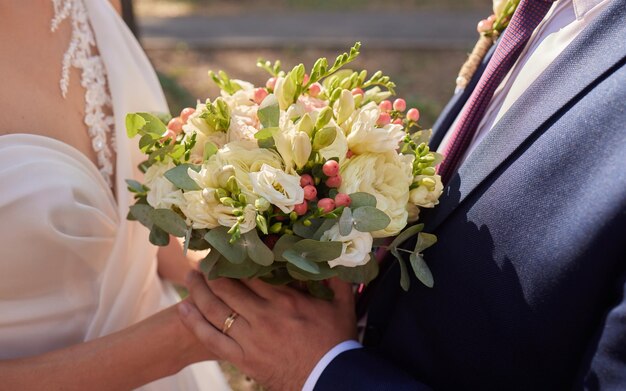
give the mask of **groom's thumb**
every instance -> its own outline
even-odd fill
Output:
[[[334,301],[341,304],[352,307],[354,305],[354,301],[353,284],[345,282],[336,277],[328,280],[329,288],[333,290],[334,294]]]

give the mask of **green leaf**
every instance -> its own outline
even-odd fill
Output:
[[[125,123],[128,137],[131,138],[135,137],[139,132],[139,130],[143,128],[147,121],[142,118],[139,114],[135,113],[128,113],[125,118]]]
[[[151,206],[146,204],[135,204],[130,207],[130,212],[134,218],[140,222],[143,225],[149,229],[152,229],[153,225],[152,217],[151,216],[151,212],[155,209]]]
[[[256,230],[252,230],[242,235],[245,242],[245,247],[247,250],[248,257],[254,262],[258,264],[263,266],[267,266],[271,265],[274,261],[274,253],[260,239]]]
[[[338,221],[338,219],[334,218],[326,218],[321,220],[323,221],[323,222],[316,231],[311,239],[318,241],[320,240],[324,233],[333,227]]]
[[[436,243],[437,242],[437,238],[435,235],[427,233],[421,232],[417,235],[417,240],[416,245],[414,250],[416,253],[420,253],[424,250],[430,247]]]
[[[200,271],[209,279],[215,279],[219,277],[216,271],[215,266],[219,260],[221,256],[217,250],[211,248],[210,251],[205,258],[200,261],[199,266]]]
[[[324,219],[317,218],[315,219],[310,219],[311,225],[305,226],[302,219],[297,221],[293,226],[293,230],[295,234],[301,237],[309,239],[314,237],[315,234],[320,227],[324,223]]]
[[[322,242],[310,239],[303,239],[295,244],[291,249],[302,257],[314,262],[327,262],[335,259],[341,256],[343,248],[343,243],[335,241]]]
[[[166,246],[169,244],[170,238],[169,234],[157,226],[155,224],[151,229],[149,237],[149,241],[153,244],[157,246]]]
[[[406,292],[409,290],[410,286],[410,278],[409,276],[407,267],[403,259],[399,255],[397,252],[397,248],[391,251],[398,259],[400,270],[401,275],[400,276],[400,284],[402,289]]]
[[[353,226],[353,221],[351,209],[347,207],[342,211],[341,217],[340,215],[338,226],[339,230],[339,234],[343,236],[347,236],[351,233]]]
[[[280,112],[278,101],[274,94],[270,94],[264,99],[258,109],[257,113],[259,120],[264,128],[271,128],[279,126]]]
[[[356,229],[361,232],[370,232],[385,229],[391,221],[388,215],[376,208],[371,206],[363,206],[353,210],[352,214]]]
[[[431,272],[429,268],[425,262],[422,256],[418,253],[415,252],[410,255],[410,263],[415,274],[419,281],[423,283],[426,287],[432,288],[434,285],[434,280]]]
[[[283,257],[283,253],[287,250],[293,247],[298,241],[302,240],[302,238],[297,236],[291,235],[282,235],[275,244],[273,250],[274,256],[276,261],[281,262],[289,262]]]
[[[267,283],[274,285],[285,285],[294,281],[294,278],[290,276],[287,270],[284,266],[280,266],[280,267],[274,270],[268,274],[261,276],[260,279]]]
[[[145,122],[141,128],[139,133],[150,133],[156,136],[160,137],[166,132],[167,128],[165,124],[157,117],[149,113],[135,113],[143,118]]]
[[[399,246],[422,230],[424,226],[423,224],[417,224],[407,228],[403,231],[390,243],[388,247],[390,250],[395,248]]]
[[[318,274],[320,272],[320,268],[318,264],[305,258],[298,252],[293,249],[289,249],[284,251],[282,255],[288,262],[307,272],[314,274]]]
[[[205,229],[191,229],[191,236],[189,242],[189,246],[188,246],[190,250],[200,251],[209,249],[210,247],[209,243],[204,239],[204,235],[209,231]]]
[[[349,195],[351,200],[351,204],[350,205],[353,210],[360,207],[367,206],[375,207],[377,205],[377,201],[375,197],[369,193],[361,192],[357,192]]]
[[[372,253],[370,255],[370,260],[364,265],[353,267],[337,266],[332,269],[336,270],[336,271],[339,278],[345,281],[355,283],[360,283],[367,284],[373,280],[378,275],[379,269],[379,265]]]
[[[150,212],[150,217],[153,223],[160,228],[166,232],[174,236],[178,237],[182,237],[186,236],[188,228],[184,219],[179,215],[175,212],[169,209],[155,209]]]
[[[146,190],[143,185],[139,182],[135,180],[130,179],[126,179],[125,182],[126,182],[128,186],[128,190],[134,193],[143,194],[147,191]]]
[[[183,250],[183,255],[185,255],[186,256],[189,249],[190,241],[193,229],[190,227],[189,226],[185,235],[184,245]]]
[[[201,169],[199,166],[188,164],[181,164],[169,170],[164,174],[167,179],[173,184],[180,189],[188,191],[199,190],[201,189],[195,181],[189,176],[188,171],[190,168],[197,172]]]
[[[318,281],[307,281],[307,289],[310,294],[314,297],[320,299],[329,301],[333,300],[334,296],[334,292],[329,287]]]
[[[228,233],[229,228],[225,227],[219,227],[209,231],[205,236],[206,241],[229,261],[235,264],[242,264],[245,260],[247,256],[247,253],[242,240],[238,240],[231,244],[230,241],[231,237]]]
[[[259,270],[260,266],[249,259],[245,259],[242,263],[237,264],[230,262],[223,258],[219,259],[216,265],[216,273],[221,277],[240,279],[253,277],[257,272]]]
[[[325,263],[321,263],[317,264],[320,268],[319,273],[315,274],[307,272],[296,266],[290,263],[287,263],[287,270],[290,276],[296,280],[301,281],[319,281],[328,279],[337,276],[337,272],[333,269],[329,267],[329,265]]]

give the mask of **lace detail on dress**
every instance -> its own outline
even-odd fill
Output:
[[[61,23],[69,17],[72,24],[72,30],[70,44],[63,58],[60,86],[63,97],[67,95],[70,78],[70,68],[74,67],[81,70],[81,84],[85,90],[85,115],[84,120],[92,141],[92,146],[97,155],[98,164],[100,171],[108,185],[112,188],[113,166],[113,157],[112,148],[115,152],[115,142],[112,130],[114,123],[114,117],[106,113],[112,113],[112,100],[107,87],[106,69],[101,57],[97,54],[95,38],[88,21],[87,13],[83,0],[52,0],[54,7],[54,17],[51,23],[51,31],[56,31]]]

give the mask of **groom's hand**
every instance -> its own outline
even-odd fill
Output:
[[[342,341],[356,338],[356,323],[351,285],[335,279],[330,281],[330,287],[335,293],[335,298],[331,302],[315,298],[291,288],[282,286],[276,287],[257,280],[240,281],[225,279],[206,281],[201,274],[194,272],[188,276],[189,299],[179,305],[182,321],[206,347],[223,359],[229,361],[270,390],[300,390],[313,368],[326,352]],[[234,311],[238,315],[224,334],[225,322]]]

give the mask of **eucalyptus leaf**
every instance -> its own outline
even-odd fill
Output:
[[[134,193],[138,193],[142,194],[146,192],[146,191],[143,185],[139,182],[135,180],[130,179],[126,179],[125,181],[128,187],[128,190]]]
[[[260,267],[259,265],[253,262],[249,258],[245,259],[242,263],[237,264],[230,262],[224,258],[220,258],[216,265],[216,273],[221,277],[232,278],[236,279],[251,278],[256,274]]]
[[[258,109],[257,113],[259,120],[264,128],[271,128],[279,126],[280,112],[278,101],[274,94],[269,94],[262,102]]]
[[[295,279],[301,281],[320,281],[328,279],[337,276],[337,272],[334,268],[330,268],[327,263],[322,263],[316,264],[320,267],[319,273],[316,274],[310,273],[290,263],[287,263],[287,269],[290,276]]]
[[[203,229],[191,229],[191,236],[189,242],[189,246],[188,246],[190,250],[200,251],[209,249],[210,247],[209,243],[203,238],[209,230]]]
[[[338,219],[334,218],[326,218],[322,219],[323,222],[316,231],[312,238],[314,240],[320,240],[324,233],[331,229],[338,221]]]
[[[391,249],[395,248],[401,245],[413,236],[421,232],[424,226],[423,224],[417,224],[407,228],[398,235],[394,239],[389,245],[388,248]]]
[[[186,236],[188,228],[183,218],[175,212],[169,209],[155,209],[150,212],[150,217],[154,224],[166,232],[174,236],[178,237],[182,237]]]
[[[252,230],[242,235],[245,242],[245,247],[247,251],[248,257],[254,262],[258,264],[263,266],[267,266],[271,265],[274,261],[274,253],[260,239],[256,230]]]
[[[339,234],[343,236],[347,236],[351,233],[353,226],[353,220],[351,210],[348,206],[342,212],[338,222]]]
[[[170,238],[169,234],[157,226],[155,224],[151,229],[149,237],[150,244],[151,243],[157,246],[166,246],[169,244]]]
[[[287,262],[287,260],[283,257],[283,253],[287,250],[293,247],[293,245],[303,239],[297,236],[291,235],[282,235],[275,244],[273,250],[274,255],[277,262]]]
[[[190,241],[192,233],[192,228],[190,227],[189,226],[185,235],[184,246],[183,250],[183,254],[186,256],[189,249]]]
[[[231,244],[230,241],[231,237],[228,233],[228,227],[219,227],[210,230],[205,236],[206,241],[229,261],[235,264],[242,264],[246,259],[247,253],[242,240],[238,240]]]
[[[370,282],[378,275],[379,269],[379,265],[372,253],[370,255],[370,260],[364,265],[353,267],[337,266],[332,269],[337,271],[337,276],[341,279],[348,282],[368,284]]]
[[[309,226],[305,226],[302,220],[298,220],[293,226],[293,231],[300,237],[309,239],[314,237],[315,234],[320,227],[324,223],[324,219],[318,218],[314,219],[310,219],[311,224]]]
[[[433,276],[429,268],[425,262],[422,256],[418,253],[415,252],[410,254],[410,263],[415,274],[418,280],[431,289],[434,285],[434,281]]]
[[[188,172],[189,168],[197,172],[197,171],[201,170],[199,166],[188,164],[181,164],[169,170],[164,174],[167,179],[173,184],[180,189],[188,191],[200,190],[201,189],[195,181],[189,176]]]
[[[305,258],[298,252],[293,249],[288,249],[281,254],[288,262],[309,273],[316,274],[320,273],[320,269],[319,265],[312,261]]]
[[[199,268],[202,273],[209,279],[215,279],[219,277],[216,271],[215,266],[220,258],[221,256],[218,251],[214,249],[210,249],[210,250],[206,257],[201,260],[199,264]]]
[[[153,223],[151,216],[151,212],[155,209],[151,206],[146,204],[135,204],[130,207],[130,212],[134,218],[140,222],[143,225],[149,229],[152,229]]]
[[[420,232],[417,237],[416,245],[414,250],[416,253],[420,253],[424,250],[430,247],[436,243],[438,238],[434,235],[428,233]]]
[[[361,232],[370,232],[385,229],[391,221],[388,215],[373,206],[363,206],[352,210],[352,214],[356,229]]]
[[[410,278],[406,264],[403,259],[398,255],[400,254],[394,254],[398,258],[398,262],[400,267],[400,284],[402,289],[407,293],[410,287]],[[397,250],[393,250],[392,252],[397,252]]]
[[[279,267],[268,274],[261,276],[260,279],[267,283],[274,285],[285,285],[294,281],[294,278],[290,276],[287,270],[284,266]]]
[[[343,243],[335,241],[321,242],[316,240],[304,239],[295,244],[292,248],[293,251],[297,253],[302,257],[314,262],[327,262],[335,259],[341,256],[343,248]]]
[[[351,201],[350,205],[353,210],[360,207],[367,206],[375,207],[377,205],[377,201],[375,197],[369,193],[361,192],[357,192],[355,193],[349,194]]]

